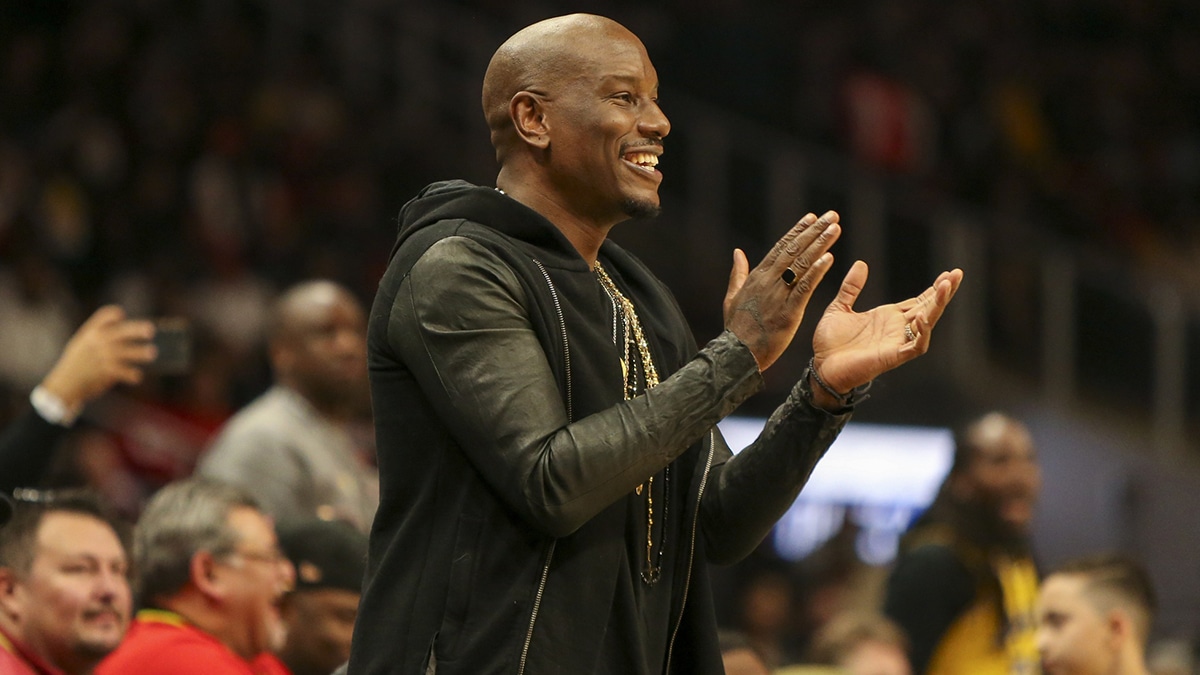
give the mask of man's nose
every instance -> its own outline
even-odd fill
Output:
[[[97,577],[95,591],[98,596],[103,599],[111,599],[131,593],[127,576],[123,572],[108,570],[103,570]]]
[[[660,138],[664,138],[669,134],[671,127],[669,120],[656,102],[652,102],[649,106],[646,107],[647,112],[643,115],[639,121],[639,129],[644,135]]]

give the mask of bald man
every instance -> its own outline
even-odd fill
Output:
[[[991,412],[967,424],[957,435],[954,462],[932,505],[905,535],[899,555],[886,587],[885,610],[904,630],[910,638],[913,672],[935,675],[969,672],[980,675],[1036,672],[1038,660],[1034,638],[1034,610],[1039,582],[1030,549],[1029,532],[1042,481],[1035,446],[1026,425],[1000,412]]]
[[[216,437],[198,467],[198,473],[249,488],[266,511],[281,523],[296,522],[316,517],[326,520],[343,520],[366,532],[378,506],[378,476],[358,429],[369,416],[369,390],[366,377],[365,315],[358,301],[347,289],[328,280],[305,281],[285,291],[277,300],[270,323],[269,356],[276,384],[232,417]]]
[[[403,208],[398,241],[374,302],[368,333],[371,384],[383,496],[371,535],[367,581],[353,640],[350,674],[722,673],[705,561],[733,562],[753,549],[787,508],[875,376],[927,351],[932,329],[961,280],[961,272],[945,273],[919,297],[858,314],[851,309],[867,273],[856,263],[815,331],[814,362],[753,445],[734,458],[714,425],[762,386],[762,374],[790,344],[814,288],[832,264],[828,251],[840,233],[837,213],[804,216],[755,269],[736,251],[725,304],[726,331],[699,351],[673,297],[643,264],[606,238],[614,224],[658,211],[659,161],[671,126],[657,103],[658,78],[641,41],[618,23],[598,16],[574,15],[542,21],[519,32],[498,48],[484,77],[483,106],[500,166],[495,188],[455,181],[431,185]]]

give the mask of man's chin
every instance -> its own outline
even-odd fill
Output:
[[[281,620],[273,623],[268,627],[267,636],[268,646],[270,651],[276,653],[282,650],[287,643],[288,631],[286,624]]]
[[[661,210],[661,204],[656,200],[652,201],[647,199],[627,198],[622,203],[622,212],[631,218],[652,218],[658,216]]]
[[[89,656],[96,659],[101,659],[116,649],[121,643],[124,636],[124,630],[116,633],[105,632],[101,634],[92,635],[81,639],[77,642],[75,651],[80,654]]]
[[[1001,514],[1000,519],[1004,527],[1012,533],[1022,536],[1027,536],[1031,528],[1033,517],[1032,511],[1027,509],[1013,509],[1012,511]]]

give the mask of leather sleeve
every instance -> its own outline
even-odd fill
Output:
[[[701,525],[708,559],[716,564],[729,564],[744,558],[760,543],[795,500],[817,464],[850,418],[850,411],[833,414],[813,406],[807,377],[802,377],[783,404],[775,410],[754,442],[731,459],[727,446],[718,434],[718,454],[709,478],[709,487],[703,496]]]
[[[439,415],[480,474],[506,504],[536,528],[554,537],[570,534],[699,441],[721,419],[763,385],[755,360],[747,347],[728,332],[710,343],[683,367],[650,392],[570,423],[550,367],[529,321],[524,290],[513,271],[481,244],[463,237],[449,237],[432,246],[416,263],[401,285],[389,318],[387,342],[412,372]]]

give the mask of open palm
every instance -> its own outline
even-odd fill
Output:
[[[928,351],[932,330],[960,285],[963,275],[960,269],[941,273],[930,287],[917,296],[897,303],[881,305],[865,312],[855,312],[853,307],[867,279],[868,269],[864,262],[857,260],[848,272],[836,297],[826,309],[816,327],[813,340],[814,366],[825,381],[837,391],[844,392],[871,381],[883,373]],[[906,325],[910,328],[913,340],[905,329]]]

